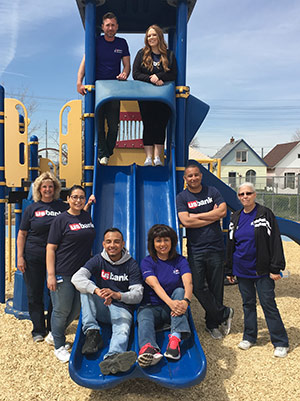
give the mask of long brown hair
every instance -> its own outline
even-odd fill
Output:
[[[168,68],[169,62],[167,56],[167,45],[164,39],[163,32],[161,28],[157,25],[152,25],[150,26],[149,26],[146,32],[144,42],[145,42],[145,46],[143,49],[143,59],[142,63],[149,71],[153,71],[153,60],[151,56],[152,51],[147,39],[148,33],[150,29],[154,29],[157,34],[158,40],[158,49],[161,56],[161,61],[163,68],[165,72],[170,70],[169,66]]]

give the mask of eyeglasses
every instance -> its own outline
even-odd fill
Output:
[[[85,196],[71,195],[70,198],[73,198],[71,199],[75,201],[80,200],[81,201],[85,199]]]
[[[238,195],[239,197],[244,196],[249,196],[255,193],[253,192],[242,192],[244,193],[239,193]]]

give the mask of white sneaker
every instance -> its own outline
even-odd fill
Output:
[[[274,357],[278,357],[282,358],[286,357],[289,350],[289,348],[287,347],[275,347],[274,353]]]
[[[210,334],[213,339],[218,340],[222,339],[223,338],[222,334],[218,328],[216,328],[210,329],[206,327],[206,329],[205,330]]]
[[[47,336],[45,338],[45,342],[46,342],[50,345],[54,346],[54,340],[53,336],[51,332],[49,332]]]
[[[52,333],[53,332],[49,332],[47,336],[46,335],[45,340],[49,345],[53,346],[55,345],[54,343],[54,339]],[[67,350],[71,349],[71,344],[68,342],[66,342],[64,348]]]
[[[107,165],[109,160],[109,158],[107,157],[103,157],[101,158],[102,159],[98,158],[99,163],[102,165]]]
[[[154,158],[154,165],[157,166],[163,166],[163,162],[162,164],[160,157],[158,157],[158,156]]]
[[[254,346],[254,343],[249,342],[251,341],[246,340],[242,340],[238,345],[239,348],[243,350],[247,350],[251,347]]]
[[[147,157],[144,163],[144,166],[152,166],[152,158],[151,157]]]
[[[55,349],[54,352],[55,356],[63,363],[65,363],[69,361],[70,357],[70,353],[66,350],[64,346],[62,346],[58,349]]]

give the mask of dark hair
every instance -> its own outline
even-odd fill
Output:
[[[105,21],[103,20],[110,19],[115,19],[118,24],[118,22],[117,18],[114,13],[110,12],[107,12],[107,13],[103,15],[102,19],[102,23]]]
[[[176,249],[178,238],[176,232],[170,227],[166,225],[162,224],[157,224],[153,226],[152,226],[148,232],[148,251],[150,255],[154,261],[157,261],[157,253],[154,246],[154,239],[158,237],[162,238],[166,237],[171,239],[171,249],[169,253],[168,260],[172,260],[176,258],[178,254],[177,253]]]
[[[107,233],[110,232],[116,232],[120,233],[121,236],[123,241],[124,241],[124,238],[122,233],[119,229],[115,227],[110,227],[112,228],[109,228],[104,232],[103,239]]]
[[[189,160],[184,170],[184,175],[186,174],[186,170],[189,168],[196,168],[200,171],[198,172],[201,173],[200,166],[202,164],[192,161],[189,162]]]
[[[86,192],[84,188],[80,185],[74,185],[69,189],[68,194],[69,198],[70,197],[74,191],[78,189],[83,191],[86,197]]]

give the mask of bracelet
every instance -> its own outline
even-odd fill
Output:
[[[182,299],[188,303],[189,306],[191,303],[191,301],[187,298]]]

